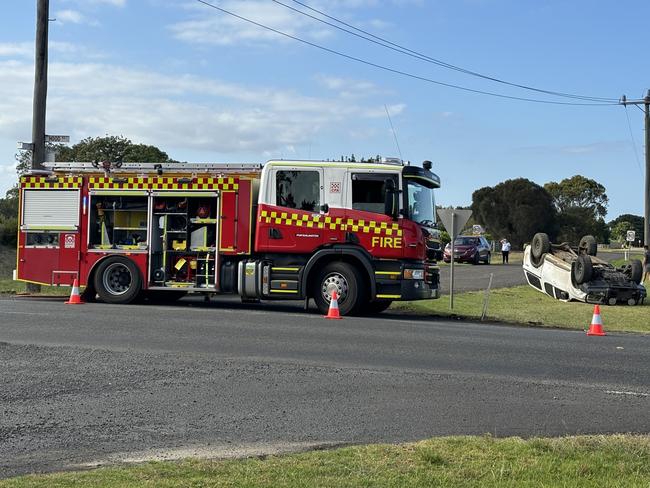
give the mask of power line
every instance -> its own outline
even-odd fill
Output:
[[[396,145],[400,157],[403,161],[403,158],[401,150],[395,130],[392,121],[387,105],[384,105],[390,125],[394,138]]]
[[[619,103],[614,102],[582,103],[545,100],[514,96],[480,90],[443,82],[374,63],[333,49],[328,48],[281,31],[247,18],[218,6],[211,4],[204,0],[196,0],[200,3],[234,17],[288,38],[332,54],[363,64],[396,74],[434,84],[473,93],[497,97],[507,99],[537,103],[557,105],[580,106],[605,106],[616,105]]]
[[[638,154],[636,141],[633,135],[632,126],[631,128],[631,123],[628,110],[627,105],[624,105],[627,120],[630,137],[631,139],[637,165],[640,173],[643,175],[643,171],[640,162],[639,156]]]
[[[438,66],[467,74],[498,83],[540,93],[556,96],[590,101],[607,102],[612,102],[617,100],[615,98],[603,97],[597,97],[567,93],[541,89],[526,85],[511,82],[498,78],[480,73],[457,66],[429,56],[420,52],[408,48],[354,26],[324,12],[308,5],[298,0],[291,0],[295,3],[338,23],[363,34],[361,35],[326,21],[301,10],[297,9],[278,0],[270,0],[293,11],[340,30],[392,50]]]

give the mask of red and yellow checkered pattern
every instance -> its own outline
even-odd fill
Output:
[[[192,182],[187,180],[190,178],[158,176],[150,177],[105,177],[89,177],[89,189],[130,189],[153,190],[208,190],[235,191],[239,189],[238,179],[231,177],[212,177],[204,176],[191,178]]]
[[[24,176],[20,178],[20,187],[26,189],[77,189],[81,187],[83,178],[74,176]]]
[[[260,222],[270,224],[310,228],[336,230],[348,231],[387,236],[402,237],[402,231],[397,223],[381,222],[369,220],[357,219],[347,219],[340,217],[333,217],[315,214],[300,214],[296,213],[262,210],[260,213]]]

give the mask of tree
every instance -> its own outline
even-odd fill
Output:
[[[609,229],[603,220],[607,213],[608,200],[605,187],[594,180],[579,175],[558,182],[550,182],[543,186],[552,197],[554,206],[558,213],[559,239],[563,241],[574,242],[579,241],[582,236],[589,234],[593,235],[602,242],[607,242],[609,235]]]
[[[590,209],[595,218],[604,218],[607,212],[608,200],[605,187],[594,180],[585,177],[580,175],[576,175],[572,177],[565,179],[558,183],[554,182],[549,182],[543,186],[553,198],[554,205],[559,214],[575,207]]]
[[[128,139],[121,136],[105,136],[107,137],[86,138],[71,147],[60,144],[48,144],[45,150],[56,153],[56,161],[78,161],[83,162],[106,161],[169,163],[175,162],[164,152],[157,147],[143,144],[134,144]],[[16,238],[18,207],[18,185],[8,191],[4,199],[0,198],[0,245],[16,245]],[[29,171],[31,167],[31,151],[19,151],[15,156],[17,163],[16,171],[19,176]]]
[[[625,241],[627,236],[627,232],[634,229],[633,223],[623,220],[610,227],[611,231],[611,237],[617,241],[621,242]]]
[[[70,148],[65,146],[59,149],[59,153],[57,156],[57,161],[74,161],[85,162],[102,161],[143,162],[164,163],[175,162],[165,152],[154,146],[139,144],[134,144],[128,139],[121,136],[107,136],[105,137],[87,138],[82,140]]]
[[[620,235],[614,231],[622,221],[626,223],[630,226],[625,230],[634,230],[636,239],[644,243],[644,219],[642,216],[630,214],[622,214],[608,224],[611,230],[612,237],[623,242],[627,234]]]
[[[556,214],[551,196],[545,189],[531,181],[523,178],[504,181],[494,187],[486,187],[476,190],[472,196],[472,204],[471,208],[476,222],[485,227],[487,231],[496,238],[507,237],[515,247],[522,248],[523,244],[530,241],[536,232],[545,232],[554,238],[556,227]]]

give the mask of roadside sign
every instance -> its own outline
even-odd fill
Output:
[[[45,142],[54,143],[69,143],[70,141],[70,136],[66,135],[46,135],[45,138]]]
[[[454,245],[457,234],[462,230],[472,214],[471,210],[463,210],[450,208],[448,209],[438,209],[437,213],[451,237],[451,244],[450,277],[450,309],[453,309],[454,287],[454,263],[455,247]]]
[[[627,231],[626,240],[626,241],[631,242],[635,241],[636,238],[634,229],[629,231]]]
[[[472,214],[471,210],[463,210],[459,209],[449,208],[447,209],[438,209],[437,212],[450,236],[457,236],[461,230],[462,230]]]
[[[32,143],[18,142],[17,145],[18,150],[32,151],[34,147],[34,144]]]
[[[474,235],[480,235],[484,233],[485,231],[483,227],[480,225],[476,224],[472,226],[472,231]]]

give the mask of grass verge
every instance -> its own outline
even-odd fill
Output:
[[[528,286],[519,287],[496,289],[490,292],[487,319],[493,321],[572,329],[585,329],[590,324],[594,305],[576,302],[560,302]],[[436,300],[395,303],[390,310],[437,316],[480,319],[483,307],[484,291],[454,294],[454,311],[449,310],[449,296]],[[650,301],[646,300],[645,305],[629,306],[621,305],[600,307],[605,331],[650,332]]]
[[[489,436],[438,438],[404,445],[369,445],[256,459],[222,461],[188,460],[180,462],[156,462],[139,465],[105,468],[89,471],[27,476],[1,481],[0,488],[55,487],[157,487],[166,488],[186,486],[207,487],[478,487],[530,487],[549,486],[594,487],[648,487],[650,482],[650,436],[613,435],[609,436],[587,436],[546,439],[537,438],[526,440],[515,438],[496,439]]]

